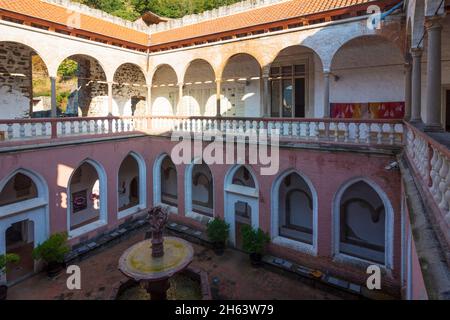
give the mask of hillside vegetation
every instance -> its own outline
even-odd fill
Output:
[[[99,9],[116,16],[133,21],[140,17],[144,12],[151,11],[161,16],[172,18],[179,18],[185,15],[200,13],[204,11],[213,9],[218,7],[235,3],[241,0],[73,0],[94,8]]]

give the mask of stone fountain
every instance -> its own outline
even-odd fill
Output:
[[[192,261],[194,252],[192,246],[187,242],[179,238],[173,237],[164,237],[163,232],[168,220],[168,211],[161,207],[156,207],[149,211],[149,221],[151,228],[151,239],[140,242],[130,248],[124,252],[119,261],[119,268],[126,276],[135,281],[145,284],[146,290],[150,295],[152,300],[167,300],[167,291],[170,287],[169,279],[187,268]]]

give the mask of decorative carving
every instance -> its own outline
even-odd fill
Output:
[[[150,230],[152,234],[152,256],[155,258],[164,256],[164,248],[163,243],[164,241],[163,236],[163,232],[168,220],[168,209],[158,206],[150,210],[148,215],[149,223],[151,227]]]

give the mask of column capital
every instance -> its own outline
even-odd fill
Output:
[[[327,68],[328,69],[324,69],[323,72],[323,73],[325,76],[329,76],[331,74],[331,70]]]
[[[442,29],[442,25],[441,20],[442,22],[442,17],[440,16],[432,16],[430,17],[426,17],[425,22],[425,27],[427,31],[440,30]]]
[[[184,85],[184,83],[182,82],[180,82],[178,83],[177,84],[178,87],[183,87]]]
[[[406,71],[411,71],[412,67],[412,65],[410,61],[405,61],[404,66]]]
[[[216,78],[215,81],[216,83],[220,83],[224,80],[221,78]]]
[[[411,56],[417,58],[417,57],[421,57],[423,53],[423,49],[419,47],[413,47],[411,49],[410,48]]]

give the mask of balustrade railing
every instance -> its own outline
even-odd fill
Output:
[[[150,120],[153,132],[170,132],[177,131],[195,133],[203,133],[209,131],[219,131],[223,133],[227,133],[240,134],[253,131],[258,132],[265,129],[269,135],[276,132],[281,139],[289,139],[301,141],[321,141],[341,143],[389,145],[403,145],[403,123],[399,120],[365,120],[343,119],[292,119],[270,118],[239,118],[177,117],[163,117],[153,116]]]
[[[343,119],[290,119],[268,118],[180,117],[150,116],[148,117],[105,117],[83,118],[20,119],[16,120],[0,120],[0,140],[7,142],[24,141],[36,139],[52,139],[69,137],[101,135],[116,135],[133,132],[144,132],[154,134],[166,134],[174,132],[203,133],[209,131],[238,134],[258,133],[265,129],[269,136],[277,132],[280,139],[288,139],[296,141],[317,141],[333,143],[343,143],[363,145],[403,145],[403,122],[399,120],[365,120]]]
[[[7,142],[15,142],[37,139],[51,139],[67,137],[86,136],[96,135],[119,134],[147,129],[147,118],[143,117],[93,117],[91,118],[53,118],[31,119],[0,120],[0,141]]]
[[[426,134],[411,125],[407,123],[405,126],[406,134],[406,153],[410,163],[413,166],[425,189],[429,191],[438,209],[440,210],[445,221],[450,225],[450,152],[447,147],[435,141]]]

